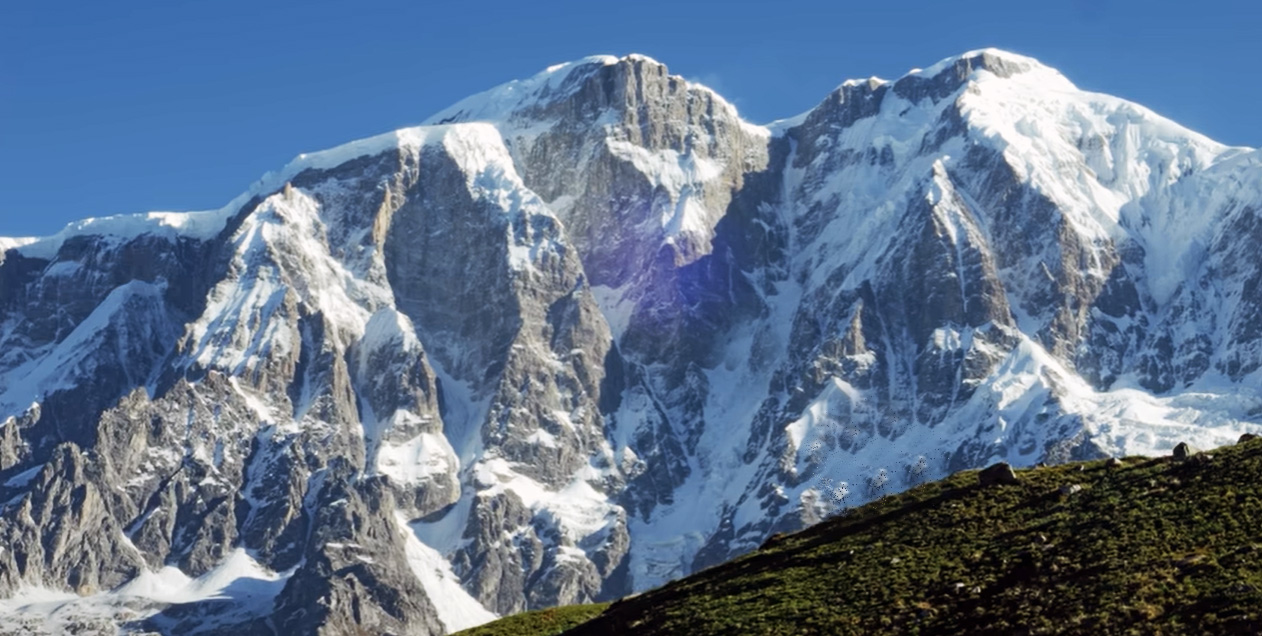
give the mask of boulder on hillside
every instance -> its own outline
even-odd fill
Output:
[[[1200,450],[1190,445],[1185,442],[1181,442],[1173,448],[1173,458],[1177,461],[1185,461],[1194,455],[1200,453]]]
[[[999,462],[983,470],[979,474],[979,482],[982,487],[986,487],[1003,484],[1017,484],[1018,480],[1012,467],[1007,462]]]
[[[1237,444],[1240,444],[1251,441],[1258,438],[1258,435],[1250,433],[1244,433],[1238,438]]]

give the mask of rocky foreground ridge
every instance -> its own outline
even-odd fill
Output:
[[[1262,424],[1262,152],[1217,144],[1128,101],[1083,91],[1033,59],[991,49],[953,57],[895,80],[847,81],[806,114],[763,127],[745,122],[723,98],[642,56],[585,58],[471,97],[415,127],[300,157],[219,211],[87,219],[49,238],[0,240],[0,519],[0,630],[114,630],[172,633],[442,634],[521,610],[611,598],[646,589],[753,549],[773,533],[809,526],[830,512],[966,468],[1167,452],[1180,440],[1215,448]]]

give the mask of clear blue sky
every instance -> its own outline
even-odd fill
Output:
[[[0,1],[0,235],[48,234],[75,218],[152,210],[219,208],[267,170],[278,168],[295,155],[409,125],[463,97],[558,62],[598,53],[645,53],[667,64],[672,71],[715,87],[757,123],[806,111],[847,77],[892,77],[966,50],[995,46],[1038,57],[1083,87],[1132,99],[1225,143],[1262,147],[1262,1],[977,0],[924,2],[827,0],[763,2],[582,1],[306,2],[150,0],[108,1]]]

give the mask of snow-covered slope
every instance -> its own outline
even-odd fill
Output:
[[[982,49],[891,80],[846,81],[807,113],[763,127],[744,122],[729,102],[643,56],[584,58],[466,99],[417,126],[299,157],[216,212],[146,214],[79,221],[51,238],[0,240],[0,615],[29,629],[53,632],[70,622],[170,633],[444,633],[523,609],[612,597],[658,584],[754,547],[768,536],[917,482],[1003,458],[1016,464],[1225,444],[1262,423],[1262,260],[1262,152],[1222,146],[1125,100],[1079,90],[1058,72],[1022,55]]]

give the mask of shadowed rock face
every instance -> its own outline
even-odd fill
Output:
[[[1005,462],[1000,462],[983,470],[978,473],[979,481],[979,485],[983,487],[989,487],[999,485],[1015,484],[1019,482],[1011,466]]]
[[[1167,453],[1184,436],[1201,448],[1234,441],[1262,415],[1259,257],[1262,164],[1256,151],[1224,148],[1124,101],[1078,92],[1061,75],[1025,57],[984,50],[891,81],[847,82],[802,117],[769,127],[749,125],[718,95],[641,56],[587,59],[469,98],[422,127],[303,157],[219,214],[214,228],[135,219],[141,230],[77,234],[8,251],[0,262],[0,611],[43,626],[7,597],[36,586],[84,595],[58,612],[137,630],[183,633],[441,634],[497,614],[619,596],[724,560],[845,507],[961,469],[1130,453]],[[142,591],[160,574],[165,596]]]

